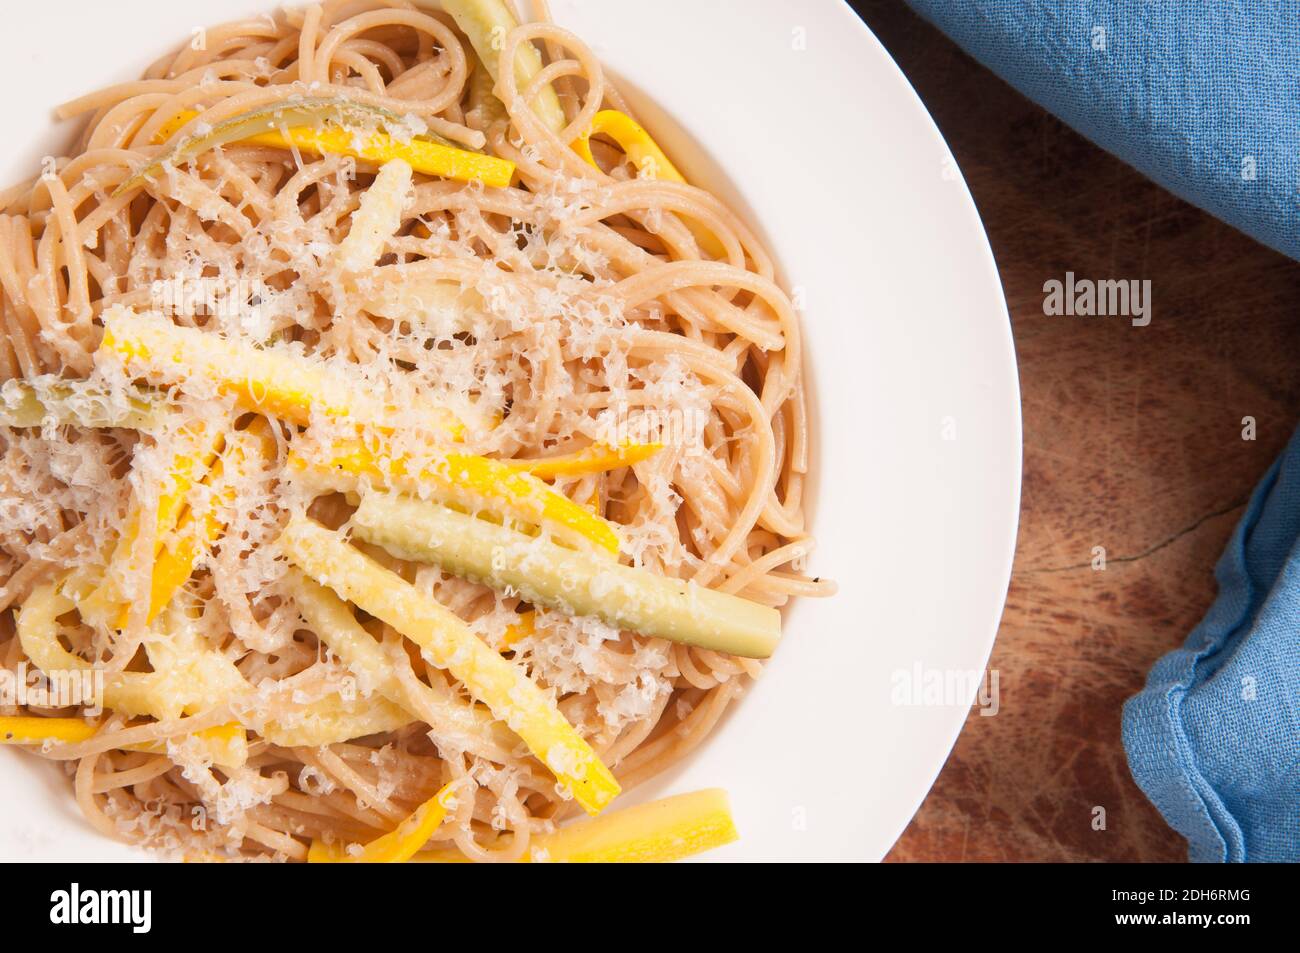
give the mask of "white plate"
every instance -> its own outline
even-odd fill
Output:
[[[1014,352],[998,276],[977,212],[946,145],[906,80],[874,37],[839,0],[793,4],[782,0],[552,0],[555,19],[584,38],[621,79],[646,124],[690,179],[716,188],[759,229],[802,301],[819,438],[813,528],[820,542],[811,567],[838,580],[842,593],[831,601],[802,600],[787,616],[785,643],[764,675],[698,753],[637,797],[722,785],[730,791],[743,840],[707,857],[717,860],[877,860],[887,852],[927,793],[969,711],[969,695],[939,706],[898,704],[909,678],[983,670],[1006,593],[1015,539],[1020,481],[1020,415]],[[129,78],[195,28],[269,8],[253,0],[86,0],[16,6],[8,11],[0,52],[0,88],[19,92],[0,103],[7,144],[0,162],[0,183],[32,175],[42,154],[64,147],[72,135],[48,120],[53,104],[109,82]],[[133,856],[80,822],[67,785],[37,760],[7,751],[0,755],[0,858],[105,859]]]

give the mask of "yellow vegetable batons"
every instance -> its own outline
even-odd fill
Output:
[[[684,184],[686,180],[646,130],[624,113],[616,110],[601,110],[593,119],[591,128],[571,145],[591,166],[599,168],[590,148],[591,135],[603,134],[616,141],[638,172],[645,177]],[[722,258],[726,252],[716,236],[694,220],[686,219],[686,223],[702,249],[715,258]]]
[[[282,747],[318,747],[398,730],[414,720],[404,709],[382,697],[354,697],[346,699],[335,693],[295,707],[259,727],[259,733],[269,741]]]
[[[458,616],[353,547],[338,534],[304,518],[294,518],[281,536],[282,551],[304,572],[371,615],[384,621],[418,645],[436,666],[446,669],[526,743],[530,751],[550,769],[589,814],[599,813],[620,791],[619,784],[589,745],[568,722],[547,695],[530,680],[524,671],[487,646]]]
[[[499,517],[548,526],[567,542],[592,544],[616,556],[621,544],[612,524],[555,491],[530,474],[505,461],[459,453],[434,453],[427,461],[387,451],[379,440],[379,449],[370,448],[377,441],[335,440],[323,445],[308,438],[298,441],[288,461],[292,470],[317,473],[333,485],[356,489],[362,479],[376,486],[399,488],[430,495],[440,501],[468,507],[493,504],[492,511]]]
[[[98,730],[97,726],[79,718],[50,718],[35,716],[0,717],[0,743],[16,745],[39,745],[49,742],[68,744],[83,742],[94,736]]]
[[[176,141],[120,183],[112,194],[114,198],[149,182],[215,148],[234,142],[284,149],[351,155],[379,164],[399,158],[425,174],[505,186],[513,176],[514,164],[504,159],[460,149],[431,132],[421,135],[406,135],[413,131],[408,117],[344,96],[319,97],[305,96],[265,104],[211,123],[192,110],[175,114],[155,131],[152,141],[157,146],[169,141],[185,126],[198,119],[191,133]],[[395,136],[378,131],[381,127],[397,132]],[[469,136],[482,144],[481,133]]]
[[[333,591],[319,585],[295,569],[290,569],[289,582],[297,608],[317,636],[356,677],[362,693],[377,693],[396,705],[406,705],[406,695],[381,645],[357,622],[350,609]],[[420,719],[431,718],[430,726],[438,736],[454,746],[494,761],[504,761],[519,742],[503,723],[493,719],[486,710],[453,695],[442,695],[420,682],[417,690],[421,696],[421,714],[412,707],[411,715]]]
[[[42,745],[46,743],[73,744],[90,740],[100,731],[99,727],[79,718],[48,718],[32,716],[0,717],[0,744],[25,745]],[[226,767],[241,767],[247,760],[247,738],[242,726],[234,722],[194,732],[192,737],[201,739],[213,754],[214,763]],[[125,750],[165,754],[167,750],[167,739],[126,746]],[[182,735],[170,740],[176,740],[191,736]]]
[[[200,418],[186,425],[179,434],[173,447],[154,515],[153,540],[146,557],[150,560],[151,592],[158,581],[158,559],[163,554],[172,534],[186,512],[188,495],[195,485],[205,478],[224,444],[227,420],[223,417],[216,419]],[[107,624],[125,627],[129,613],[129,600],[123,589],[122,578],[146,567],[138,564],[137,547],[144,524],[146,509],[136,501],[128,514],[124,530],[110,556],[103,583],[79,602],[79,609],[88,617],[102,618]],[[165,577],[174,571],[165,566],[162,571]],[[150,620],[155,613],[152,608],[148,613]]]
[[[259,348],[197,329],[176,326],[161,316],[114,308],[105,315],[105,333],[99,351],[119,355],[132,372],[169,383],[181,383],[194,376],[206,378],[223,391],[233,393],[244,408],[283,418],[301,426],[309,426],[313,412],[370,426],[379,434],[391,429],[397,413],[332,368],[282,348]],[[427,481],[431,488],[465,491],[450,498],[457,502],[471,502],[475,498],[500,501],[514,518],[556,526],[571,541],[587,540],[616,555],[620,542],[611,524],[507,463],[469,454],[446,454],[437,466],[409,469],[403,456],[372,449],[366,440],[339,440],[310,453],[295,453],[289,463],[302,472],[314,467],[328,474],[383,480]],[[465,428],[446,408],[430,407],[420,417],[430,423],[430,433],[459,438]],[[305,450],[315,446],[304,440]]]
[[[249,704],[257,708],[255,693],[229,658],[207,645],[199,634],[183,623],[183,613],[174,607],[172,621],[181,621],[162,632],[151,631],[144,644],[153,672],[113,672],[103,675],[103,707],[131,717],[147,716],[163,720],[206,711],[225,704],[237,709]],[[405,710],[383,698],[343,698],[335,693],[293,707],[274,720],[256,726],[264,738],[283,747],[320,746],[399,729],[414,720]],[[90,663],[68,651],[59,640],[59,618],[75,608],[75,603],[52,582],[36,588],[21,607],[16,626],[21,648],[35,666],[48,674],[55,671],[84,672],[92,670]]]
[[[646,130],[625,114],[616,110],[602,110],[595,115],[590,129],[573,143],[573,148],[590,164],[596,167],[596,161],[591,152],[589,142],[591,135],[605,134],[618,143],[634,166],[643,174],[652,178],[685,184],[686,180]]]
[[[218,497],[202,516],[196,516],[192,508],[187,508],[177,524],[175,536],[169,541],[164,541],[156,556],[151,583],[150,602],[146,622],[152,622],[191,576],[201,552],[216,541],[226,527],[219,508],[232,504],[234,497],[233,479],[261,464],[261,460],[274,458],[276,445],[266,418],[258,417],[241,433],[227,438],[225,454],[215,460],[203,481],[206,486],[221,488]],[[123,607],[117,621],[118,628],[126,628],[130,607]]]
[[[402,863],[413,857],[442,823],[449,809],[455,808],[454,790],[457,784],[454,780],[446,785],[408,817],[393,831],[365,845],[356,853],[350,853],[340,845],[329,845],[314,839],[308,854],[308,863],[329,863],[348,862],[371,863]]]
[[[361,195],[359,206],[353,214],[349,231],[337,249],[335,259],[340,269],[346,274],[372,269],[380,258],[386,245],[400,226],[404,210],[411,199],[412,168],[405,160],[395,159],[383,164],[371,186]]]
[[[657,443],[643,444],[628,443],[616,446],[603,443],[596,443],[582,450],[562,455],[524,459],[513,459],[506,461],[510,466],[543,479],[553,479],[557,477],[581,476],[605,472],[622,467],[630,466],[648,459],[662,449],[662,444]]]
[[[579,820],[552,833],[533,835],[523,861],[528,862],[585,863],[658,863],[675,861],[734,842],[739,838],[730,809],[726,792],[720,789],[708,789],[670,797],[608,813],[598,818]],[[411,859],[415,862],[465,862],[460,852],[439,850],[419,853]]]
[[[490,187],[505,187],[510,183],[515,167],[513,162],[493,156],[468,151],[417,137],[402,140],[377,130],[322,124],[308,126],[300,125],[253,134],[237,140],[243,144],[285,149],[296,149],[307,153],[351,156],[380,164],[395,160],[403,161],[420,174],[464,181],[480,181]],[[160,145],[200,114],[192,111],[183,111],[163,126],[154,137],[154,142]]]
[[[178,615],[164,631],[150,630],[143,644],[153,672],[117,671],[104,673],[103,706],[131,717],[148,716],[163,720],[219,706],[249,686],[231,661],[212,647]],[[56,583],[47,583],[34,589],[19,611],[16,628],[22,650],[35,666],[46,673],[92,671],[92,664],[66,649],[60,640],[60,618],[78,606]]]
[[[220,392],[234,395],[242,408],[280,418],[302,426],[309,425],[314,410],[328,417],[382,428],[389,423],[396,408],[365,392],[338,369],[283,346],[260,347],[203,330],[178,326],[156,313],[138,313],[116,305],[104,313],[104,334],[98,354],[115,354],[130,370],[160,384],[182,384],[196,376],[210,381]],[[447,408],[429,406],[419,408],[421,425],[433,433],[459,439],[465,428]]]

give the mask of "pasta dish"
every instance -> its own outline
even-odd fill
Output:
[[[88,822],[107,835],[194,860],[385,861],[672,860],[736,838],[726,794],[710,788],[624,809],[617,799],[696,749],[778,645],[782,607],[793,597],[830,595],[832,583],[809,575],[803,496],[810,451],[797,310],[752,230],[710,192],[691,184],[644,128],[582,40],[548,21],[543,3],[525,23],[501,0],[334,0],[201,30],[142,76],[65,103],[58,115],[84,122],[76,147],[0,197],[0,741],[63,765]]]

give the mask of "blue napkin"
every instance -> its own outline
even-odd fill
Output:
[[[1290,0],[908,0],[911,6],[1020,91],[1170,190],[1293,258],[1300,258],[1300,1]],[[1172,826],[1187,838],[1192,861],[1300,861],[1300,435],[1299,431],[1258,487],[1216,570],[1219,598],[1182,647],[1168,654],[1151,670],[1145,689],[1124,706],[1123,739],[1134,778]]]
[[[909,4],[990,69],[1103,148],[1114,153],[1169,190],[1292,258],[1300,259],[1300,4],[1292,0],[910,0]]]
[[[1300,861],[1300,433],[1298,429],[1282,457],[1273,465],[1255,492],[1215,571],[1220,592],[1215,603],[1181,648],[1164,656],[1150,672],[1145,689],[1125,703],[1122,736],[1135,779],[1173,827],[1189,840],[1189,858],[1196,861]]]

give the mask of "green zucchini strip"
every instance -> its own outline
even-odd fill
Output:
[[[780,637],[780,613],[775,609],[646,570],[615,564],[611,560],[573,550],[434,504],[398,495],[371,491],[364,496],[352,522],[356,535],[403,558],[433,563],[448,572],[505,591],[514,591],[530,602],[576,616],[594,616],[618,628],[733,655],[755,658],[770,657]]]

